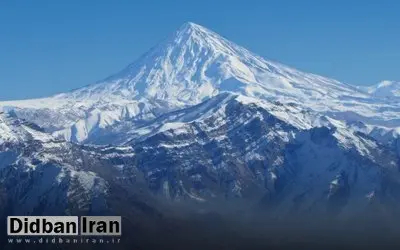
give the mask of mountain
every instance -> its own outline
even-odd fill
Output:
[[[371,125],[392,129],[400,126],[400,119],[396,118],[400,110],[399,101],[384,102],[353,86],[320,76],[302,72],[280,64],[266,60],[222,37],[214,32],[194,23],[185,23],[173,34],[120,72],[94,84],[65,93],[46,98],[20,101],[1,102],[0,106],[5,111],[13,110],[19,117],[37,124],[56,137],[79,143],[97,141],[96,134],[102,134],[106,130],[118,123],[127,120],[134,120],[136,124],[142,124],[155,118],[164,113],[197,104],[222,92],[229,92],[267,100],[275,100],[284,103],[295,103],[341,120],[360,121]]]
[[[186,23],[163,42],[154,47],[122,71],[96,83],[68,92],[40,99],[0,102],[0,215],[27,214],[44,215],[55,214],[119,214],[131,218],[139,233],[146,226],[135,224],[138,218],[151,222],[156,229],[159,224],[170,225],[166,214],[182,216],[181,212],[188,210],[196,215],[215,209],[220,215],[232,210],[240,220],[250,214],[256,222],[267,216],[279,218],[300,217],[310,224],[314,218],[347,219],[368,213],[373,217],[398,218],[400,191],[400,136],[400,99],[396,96],[384,98],[366,90],[317,75],[303,72],[264,59],[197,24]],[[213,227],[218,217],[210,215]]]
[[[357,94],[357,90],[350,86],[328,79],[310,74],[303,73],[282,65],[265,60],[245,49],[227,40],[214,32],[194,23],[186,23],[174,34],[163,42],[153,48],[135,62],[120,72],[108,78],[101,82],[72,92],[66,95],[78,98],[92,99],[111,95],[121,97],[137,99],[143,98],[161,100],[181,106],[200,102],[205,98],[213,96],[222,91],[244,92],[253,95],[271,95],[282,94],[298,98],[301,94],[316,98],[327,94],[333,97]],[[321,93],[316,90],[322,88],[330,92]],[[296,89],[295,83],[299,85]],[[361,92],[358,96],[363,96]]]
[[[124,218],[123,241],[131,244],[128,249],[168,248],[166,243],[173,241],[171,249],[179,249],[186,244],[192,248],[198,242],[199,249],[211,249],[217,246],[231,246],[235,249],[266,248],[265,241],[309,240],[315,242],[315,235],[309,236],[305,231],[317,231],[324,243],[326,238],[338,242],[338,231],[356,244],[379,235],[386,239],[393,234],[398,238],[400,187],[400,97],[396,95],[396,83],[387,83],[368,89],[352,86],[335,80],[304,72],[264,59],[197,24],[186,23],[173,34],[120,72],[96,83],[64,93],[40,99],[0,102],[0,221],[11,215],[120,215]],[[355,225],[360,228],[360,238],[356,238]],[[4,241],[0,234],[0,249]]]
[[[390,81],[385,80],[375,85],[363,88],[366,92],[376,97],[382,97],[380,98],[391,97],[400,97],[400,82]]]

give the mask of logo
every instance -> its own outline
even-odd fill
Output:
[[[7,219],[7,230],[8,236],[75,236],[79,235],[86,236],[120,236],[122,228],[120,216],[83,216],[79,218],[78,216],[9,216]]]

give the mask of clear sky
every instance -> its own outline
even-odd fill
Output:
[[[0,0],[0,100],[21,99],[45,96],[83,86],[102,79],[123,68],[178,28],[186,21],[192,21],[208,28],[266,58],[306,71],[334,78],[341,81],[357,85],[368,85],[384,80],[400,80],[400,1],[396,0],[301,0],[260,0],[256,1],[214,0],[173,1],[173,0],[146,1],[132,0],[70,0],[66,1],[42,0],[29,1],[19,0]]]

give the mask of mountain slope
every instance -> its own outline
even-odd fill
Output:
[[[146,214],[158,212],[153,208],[155,202],[141,184],[140,175],[136,176],[134,183],[125,181],[124,177],[119,175],[120,171],[120,162],[125,160],[129,162],[132,157],[132,151],[128,148],[111,148],[83,146],[56,139],[42,132],[38,127],[11,116],[0,115],[0,196],[1,200],[0,207],[0,219],[13,215],[65,215],[98,214],[105,215],[114,212],[118,214],[118,209],[125,209],[129,206],[129,213],[145,218]],[[7,129],[7,138],[3,133]],[[123,199],[124,203],[119,202]]]
[[[383,81],[375,85],[363,88],[365,91],[374,96],[383,98],[388,97],[400,97],[400,82],[390,81]]]
[[[200,203],[218,201],[247,200],[248,204],[254,204],[261,200],[263,204],[274,207],[278,216],[294,212],[326,214],[332,212],[345,217],[370,208],[371,200],[378,199],[384,203],[393,195],[397,196],[396,188],[398,177],[399,158],[395,151],[358,132],[352,130],[344,123],[318,114],[312,111],[305,112],[297,106],[261,101],[253,98],[228,94],[221,94],[196,106],[166,114],[140,128],[133,129],[131,133],[125,133],[132,139],[124,143],[133,147],[133,166],[128,165],[123,167],[124,176],[129,177],[132,167],[143,172],[149,187],[155,193],[172,200],[192,200]],[[302,119],[298,120],[300,112]]]
[[[35,124],[16,118],[14,114],[7,114],[0,112],[0,144],[14,142],[21,143],[32,140],[35,140],[43,142],[47,142],[54,138],[43,131],[40,127]]]

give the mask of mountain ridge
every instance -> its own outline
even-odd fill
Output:
[[[373,85],[365,87],[359,87],[375,97],[386,98],[400,97],[400,81],[395,81],[385,80]]]

